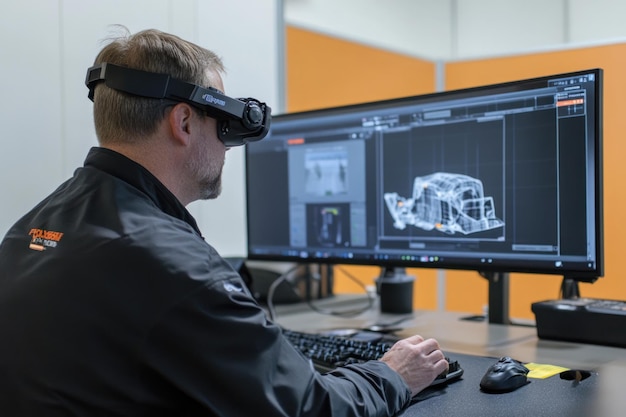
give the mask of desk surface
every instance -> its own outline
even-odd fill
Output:
[[[275,320],[285,328],[315,332],[339,329],[362,328],[377,324],[397,323],[401,329],[395,333],[402,337],[416,334],[437,339],[443,350],[452,357],[459,353],[459,361],[466,371],[463,380],[439,393],[448,397],[414,403],[403,415],[418,415],[501,415],[503,404],[509,405],[520,413],[510,410],[507,415],[554,415],[556,403],[564,413],[557,415],[575,415],[564,411],[570,410],[578,415],[611,416],[623,415],[626,408],[626,397],[621,392],[626,376],[626,349],[613,347],[538,339],[535,327],[526,326],[491,324],[484,321],[469,321],[461,319],[467,315],[456,313],[428,311],[415,311],[407,316],[382,313],[375,307],[353,317],[343,317],[316,312],[305,304],[278,306]],[[574,390],[571,383],[558,380],[558,376],[543,380],[534,380],[529,385],[509,394],[489,396],[480,392],[478,382],[488,367],[495,359],[502,356],[509,356],[526,363],[531,362],[595,371],[594,377],[584,381]],[[334,297],[314,302],[321,309],[337,312],[354,310],[365,303],[361,297]],[[454,414],[455,406],[459,405],[459,414]],[[485,414],[485,407],[491,411]],[[440,408],[445,405],[445,412]]]

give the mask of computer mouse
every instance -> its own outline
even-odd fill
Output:
[[[480,382],[480,387],[484,392],[497,393],[510,392],[528,383],[527,375],[529,371],[522,363],[509,357],[501,357],[496,363],[490,366],[483,377]]]

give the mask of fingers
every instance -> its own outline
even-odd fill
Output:
[[[434,364],[434,368],[437,372],[438,375],[443,373],[447,374],[449,370],[449,364],[445,357],[438,361]]]
[[[438,360],[445,358],[440,349],[439,343],[434,339],[425,339],[419,335],[414,335],[400,341],[399,343],[405,343],[411,345],[416,345],[411,349],[416,349],[423,355],[427,356],[433,354],[437,357],[432,358]]]
[[[431,338],[425,339],[419,335],[415,335],[404,340],[411,345],[411,349],[415,351],[425,359],[426,363],[432,364],[439,373],[446,371],[449,367],[449,365],[442,350],[437,340]]]
[[[449,371],[449,364],[446,359],[446,358],[437,341],[433,339],[427,339],[421,343],[422,353],[427,361],[433,365],[433,367],[436,371],[437,375]]]
[[[429,364],[440,372],[445,371],[449,366],[441,349],[438,342],[434,339],[425,339],[419,335],[414,335],[397,342],[393,349],[400,352],[404,352],[403,355],[409,355],[415,358],[421,358],[424,364]]]
[[[425,339],[421,336],[415,335],[398,341],[381,359],[402,376],[414,395],[426,387],[440,374],[449,369],[449,364],[445,359],[445,355],[441,350],[438,342],[434,339]]]
[[[401,340],[412,344],[418,344],[423,342],[424,340],[424,338],[422,336],[418,335],[414,335],[407,338]]]

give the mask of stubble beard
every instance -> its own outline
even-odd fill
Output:
[[[200,190],[201,194],[200,199],[205,200],[214,199],[218,197],[221,193],[222,187],[222,176],[221,171],[216,177],[212,178],[208,178],[200,183]]]
[[[222,186],[222,173],[224,164],[224,160],[218,169],[207,169],[206,164],[210,164],[210,161],[201,160],[201,158],[195,158],[187,164],[190,171],[196,179],[198,192],[198,199],[203,200],[215,199],[221,194]]]

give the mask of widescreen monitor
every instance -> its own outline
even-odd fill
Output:
[[[309,263],[378,265],[384,268],[407,267],[475,270],[482,273],[523,272],[561,275],[569,279],[592,281],[603,275],[602,172],[602,69],[593,69],[487,86],[274,116],[268,137],[246,148],[247,248],[249,259]]]

